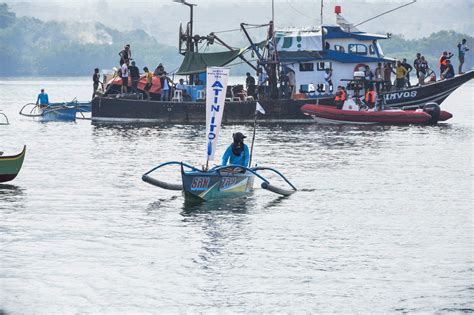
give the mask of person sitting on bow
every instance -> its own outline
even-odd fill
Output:
[[[224,166],[229,164],[232,165],[237,165],[241,166],[248,167],[249,161],[250,156],[248,146],[244,142],[244,138],[247,138],[240,132],[236,132],[238,133],[233,134],[233,142],[227,149],[224,154],[222,158],[222,165]]]

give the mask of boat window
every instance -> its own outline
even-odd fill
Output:
[[[349,53],[353,54],[366,55],[367,55],[367,48],[365,45],[361,44],[349,44],[348,49]]]
[[[376,53],[375,49],[373,45],[369,45],[369,53],[372,55],[376,54]]]
[[[341,52],[345,52],[344,46],[340,45],[335,45],[334,48],[334,50]]]
[[[327,69],[331,69],[331,62],[318,62],[317,65],[317,70],[320,71],[325,71]]]
[[[314,64],[312,63],[300,63],[299,65],[299,69],[301,72],[310,71],[314,71]]]

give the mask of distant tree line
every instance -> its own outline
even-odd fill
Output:
[[[157,39],[142,30],[124,31],[119,31],[98,23],[93,24],[94,34],[85,33],[98,40],[79,40],[77,34],[88,25],[79,23],[69,24],[54,21],[46,22],[30,17],[17,17],[14,12],[10,11],[7,4],[0,4],[0,76],[78,76],[91,75],[94,68],[106,68],[110,69],[118,65],[119,58],[118,53],[122,48],[124,44],[131,44],[132,55],[140,69],[145,65],[153,70],[160,62],[164,65],[167,71],[171,72],[181,64],[182,56],[177,53],[177,48],[158,43]],[[417,52],[423,53],[433,69],[437,69],[438,58],[443,51],[452,51],[456,56],[452,58],[457,68],[457,43],[463,38],[467,39],[469,47],[474,48],[474,41],[472,37],[452,31],[440,31],[422,39],[408,40],[396,34],[390,39],[381,42],[385,55],[399,59],[406,58],[412,64]],[[464,69],[468,70],[473,67],[474,51],[467,53]],[[239,75],[248,70],[248,66],[238,66],[233,73]]]

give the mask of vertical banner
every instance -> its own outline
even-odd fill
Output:
[[[216,67],[208,67],[207,70],[206,105],[206,129],[207,151],[207,161],[212,161],[214,157],[223,115],[229,72],[230,68]]]

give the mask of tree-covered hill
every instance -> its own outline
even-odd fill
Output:
[[[0,76],[69,76],[88,75],[92,73],[94,68],[111,68],[118,65],[118,52],[122,49],[124,44],[131,44],[133,57],[139,67],[147,66],[154,69],[161,61],[169,71],[178,66],[182,59],[176,48],[161,44],[153,37],[141,30],[122,32],[108,27],[99,23],[90,24],[54,22],[46,22],[30,17],[16,17],[14,12],[9,11],[7,4],[0,4]]]
[[[0,4],[0,76],[77,76],[90,75],[94,68],[110,69],[118,65],[118,52],[122,49],[124,44],[131,44],[133,57],[141,69],[144,65],[154,69],[159,63],[163,63],[167,71],[171,72],[177,68],[181,62],[182,56],[177,53],[177,48],[164,44],[158,39],[141,30],[125,31],[120,31],[100,23],[71,23],[52,21],[45,22],[31,17],[18,17],[10,10],[6,4]],[[400,35],[394,35],[391,39],[381,41],[385,55],[400,59],[406,57],[411,64],[417,52],[421,52],[428,60],[431,67],[437,69],[437,61],[441,53],[446,50],[457,54],[457,44],[462,38],[466,38],[469,46],[474,48],[474,39],[469,36],[451,31],[441,31],[424,38],[413,40],[406,40]],[[474,50],[466,54],[465,70],[473,68]],[[242,74],[249,70],[248,66],[239,66],[232,71],[234,75]],[[456,68],[458,64],[457,57],[452,57]],[[242,46],[248,44],[242,41]]]

